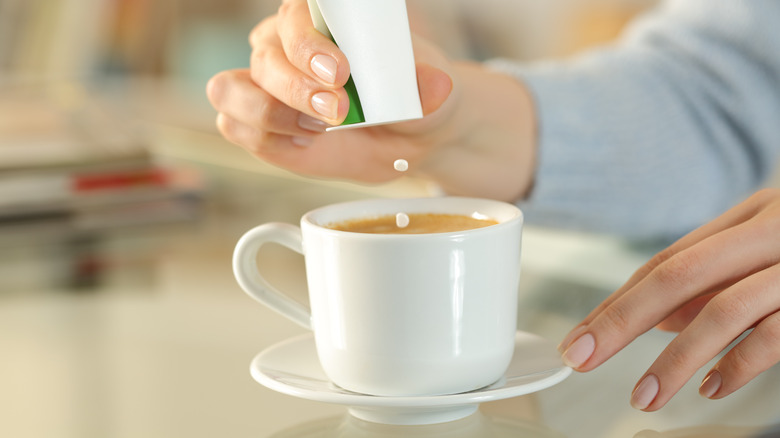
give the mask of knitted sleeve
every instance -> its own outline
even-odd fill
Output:
[[[529,65],[505,60],[493,60],[487,65],[517,77],[529,87],[537,106],[539,151],[535,184],[530,196],[519,203],[529,223],[620,234],[632,238],[675,238],[722,213],[764,183],[771,174],[780,155],[780,0],[713,1],[709,0],[671,0],[632,24],[618,43],[570,59]]]

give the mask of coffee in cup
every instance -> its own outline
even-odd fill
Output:
[[[385,234],[414,234],[437,233],[463,231],[497,224],[497,221],[490,219],[457,214],[426,213],[405,214],[408,219],[403,226],[398,226],[397,215],[387,215],[375,217],[351,219],[346,221],[327,225],[328,228],[344,231],[362,233]]]

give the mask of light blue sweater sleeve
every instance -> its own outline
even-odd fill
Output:
[[[535,185],[529,197],[520,203],[529,223],[586,230],[611,232],[634,238],[676,238],[720,214],[760,186],[772,172],[780,156],[780,0],[675,0],[666,2],[631,26],[617,44],[565,61],[529,65],[503,60],[493,60],[488,65],[516,76],[528,86],[537,105],[539,150]]]

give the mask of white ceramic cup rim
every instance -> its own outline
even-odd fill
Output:
[[[320,232],[350,235],[354,238],[367,239],[405,239],[436,238],[449,239],[456,235],[486,232],[501,227],[512,226],[513,222],[524,220],[522,211],[517,206],[501,201],[481,198],[453,197],[403,198],[393,198],[371,199],[332,204],[307,212],[301,219],[301,228],[314,228]],[[330,229],[329,225],[351,220],[393,215],[399,213],[411,214],[418,213],[436,213],[465,215],[476,218],[496,220],[498,224],[485,227],[451,232],[416,234],[381,234],[363,233]]]

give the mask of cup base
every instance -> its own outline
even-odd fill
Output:
[[[346,392],[357,395],[377,397],[436,397],[460,395],[483,390],[494,385],[500,384],[503,378],[499,378],[486,384],[482,384],[472,388],[453,391],[446,391],[415,393],[398,393],[374,392],[358,391],[341,386],[331,381],[331,384],[335,390]]]
[[[422,425],[444,423],[458,420],[469,416],[478,411],[478,405],[474,405],[466,405],[445,407],[427,408],[391,408],[349,407],[348,412],[353,416],[359,419],[370,422],[375,423],[397,425]]]

